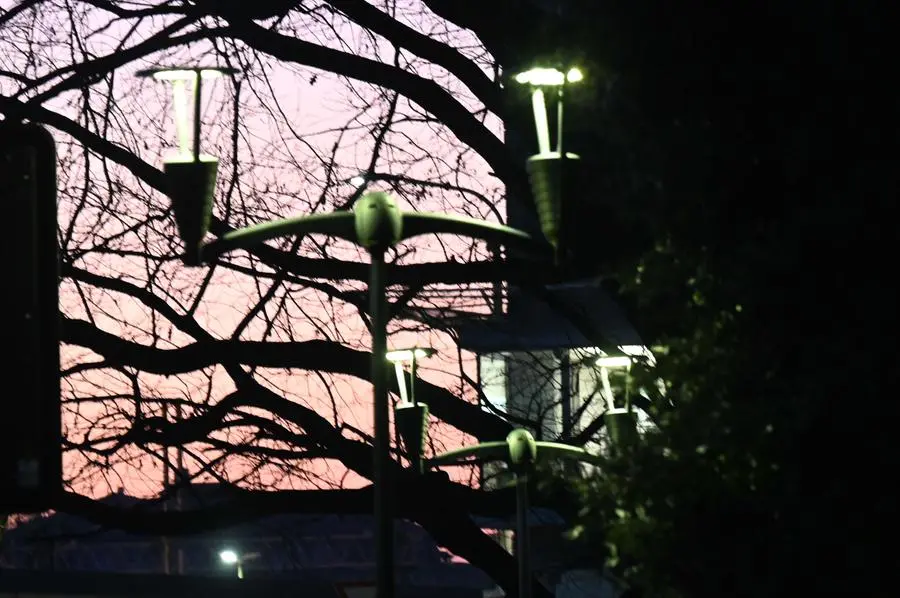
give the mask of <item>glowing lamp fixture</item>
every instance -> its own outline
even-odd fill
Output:
[[[433,348],[415,348],[391,351],[386,354],[387,360],[394,363],[401,403],[395,408],[395,426],[405,448],[412,467],[418,471],[422,471],[422,456],[424,452],[429,413],[428,405],[417,402],[415,396],[416,364],[418,359],[430,357],[436,353]],[[403,366],[405,362],[410,362],[410,382],[407,390]]]
[[[571,68],[566,72],[553,68],[544,68],[538,67],[517,74],[514,78],[517,83],[538,86],[559,86],[565,83],[573,83],[582,81],[584,77],[582,72],[577,68]]]
[[[179,151],[175,158],[164,160],[164,171],[166,175],[167,193],[172,202],[172,208],[179,234],[185,246],[184,263],[188,265],[200,265],[200,247],[209,230],[218,163],[216,157],[200,154],[201,105],[203,81],[238,73],[236,69],[213,67],[171,67],[141,70],[136,74],[141,77],[147,77],[172,84],[175,128]],[[187,82],[193,83],[193,123],[190,122]],[[191,127],[193,131],[193,140],[191,140]]]
[[[584,78],[583,72],[576,68],[563,71],[555,68],[537,67],[517,74],[514,78],[517,83],[532,86],[532,105],[538,144],[538,153],[529,158],[526,165],[543,234],[549,243],[558,250],[561,230],[563,185],[564,177],[563,164],[567,161],[576,161],[580,159],[576,154],[565,153],[563,147],[563,137],[564,91],[567,84],[581,82]],[[553,87],[557,89],[558,100],[557,109],[557,146],[555,151],[551,149],[550,134],[544,88]]]
[[[630,367],[632,363],[632,359],[627,356],[599,356],[595,363],[597,366],[609,368],[625,368]]]
[[[418,347],[410,349],[394,350],[386,353],[386,359],[391,362],[397,364],[408,362],[412,362],[418,359],[431,357],[436,354],[436,350],[432,348],[423,348]]]
[[[223,564],[231,566],[235,566],[236,575],[238,579],[244,579],[244,570],[243,566],[246,561],[250,561],[260,557],[260,552],[240,553],[232,549],[225,549],[219,552],[219,557]]]
[[[171,68],[150,69],[140,73],[147,73],[155,79],[161,81],[194,81],[199,72],[200,78],[209,80],[218,78],[226,74],[236,74],[236,69],[213,67],[202,67],[198,68],[194,67],[187,68],[169,67]]]
[[[619,449],[634,445],[638,441],[637,414],[628,406],[626,407],[618,407],[606,410],[603,415],[604,422],[613,447]]]
[[[636,360],[648,360],[653,357],[647,348],[639,345],[624,345],[619,348],[625,355],[613,355],[601,354],[594,363],[601,368],[600,372],[603,392],[607,402],[607,409],[604,413],[603,418],[612,446],[618,450],[635,444],[638,438],[637,421],[637,415],[633,410],[626,390],[626,407],[616,407],[613,398],[613,393],[608,370],[615,368],[629,369]]]
[[[602,464],[603,460],[599,455],[592,454],[582,448],[560,443],[537,441],[532,433],[526,429],[518,428],[511,431],[504,441],[493,441],[465,447],[440,454],[427,461],[429,467],[465,464],[475,461],[487,462],[496,461],[505,461],[515,475],[516,503],[516,536],[518,560],[518,597],[523,598],[531,598],[533,581],[531,574],[530,553],[528,477],[532,474],[537,462],[549,459],[561,459],[591,463]]]

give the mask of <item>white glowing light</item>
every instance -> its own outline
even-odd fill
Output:
[[[538,86],[560,86],[567,82],[572,83],[581,82],[584,78],[583,72],[576,68],[571,68],[565,74],[563,71],[553,68],[538,67],[519,73],[515,77],[516,83]]]
[[[195,81],[198,71],[201,78],[206,80],[218,78],[223,76],[223,71],[219,69],[210,68],[208,69],[167,69],[155,71],[152,75],[154,79],[162,81]]]
[[[407,349],[390,351],[386,353],[386,359],[392,363],[396,363],[412,361],[414,358],[417,359],[430,357],[437,352],[431,348],[413,348],[411,349]]]
[[[601,356],[596,360],[595,364],[601,367],[611,368],[622,367],[626,368],[631,366],[632,362],[631,358],[627,356]]]

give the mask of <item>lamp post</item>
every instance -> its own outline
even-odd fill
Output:
[[[612,446],[616,447],[631,446],[638,438],[637,423],[637,415],[632,406],[630,392],[630,384],[626,384],[624,407],[616,407],[609,375],[610,370],[623,369],[628,374],[635,360],[648,360],[652,362],[653,356],[646,347],[625,345],[620,347],[622,354],[614,354],[601,353],[597,358],[594,363],[600,370],[601,383],[607,408],[603,415],[604,421]]]
[[[422,458],[428,422],[429,409],[427,404],[417,402],[415,395],[415,384],[418,359],[432,356],[437,352],[432,348],[416,348],[391,351],[387,353],[387,360],[394,363],[401,403],[395,409],[395,425],[409,457],[411,467],[417,472],[422,473]],[[410,362],[410,383],[407,391],[403,366],[405,362]]]
[[[563,226],[562,198],[565,191],[564,186],[565,166],[568,161],[577,162],[581,157],[564,151],[564,107],[565,91],[568,84],[580,82],[585,77],[579,69],[571,68],[564,72],[555,68],[538,67],[519,73],[513,78],[516,82],[530,87],[533,112],[538,144],[538,152],[527,160],[526,165],[542,231],[556,251],[557,259],[565,257],[565,248],[560,248],[560,243],[564,235]],[[546,89],[557,89],[557,118],[556,149],[552,151],[545,95]]]
[[[205,73],[233,70],[198,68],[157,69],[142,72],[160,79],[175,80],[188,71],[196,84],[193,152],[190,159],[169,162],[188,166],[166,167],[175,219],[186,249],[183,259],[185,265],[198,266],[230,251],[249,248],[279,237],[320,234],[346,239],[366,249],[370,257],[369,289],[372,344],[371,379],[373,390],[374,449],[373,475],[377,598],[394,598],[394,540],[388,476],[391,461],[389,419],[390,411],[385,362],[389,314],[385,295],[386,281],[385,252],[399,242],[424,234],[448,234],[481,240],[499,246],[507,246],[543,258],[548,252],[545,244],[523,231],[499,224],[471,218],[439,213],[401,212],[388,194],[381,192],[364,193],[350,211],[306,215],[259,224],[230,232],[211,242],[203,244],[211,217],[215,176],[215,158],[203,160],[199,151],[199,85]],[[556,229],[542,227],[548,240],[555,246],[558,238],[547,233]],[[538,210],[542,214],[541,199],[535,193]],[[183,133],[179,133],[183,151]]]
[[[522,428],[518,428],[509,433],[505,441],[486,442],[442,453],[427,461],[429,467],[464,464],[468,462],[486,462],[497,461],[506,462],[515,476],[516,500],[516,551],[518,555],[518,574],[519,598],[532,598],[528,514],[529,506],[528,479],[538,460],[561,459],[585,462],[599,462],[601,458],[581,448],[555,442],[536,441],[531,432]]]
[[[369,285],[372,344],[371,376],[373,385],[374,433],[374,462],[373,473],[376,550],[376,597],[394,598],[392,519],[389,496],[390,438],[389,420],[390,408],[385,365],[388,316],[385,292],[386,283],[384,254],[389,248],[402,241],[421,235],[443,233],[469,237],[508,246],[514,246],[539,256],[545,254],[545,246],[524,232],[502,225],[466,217],[437,213],[401,212],[388,194],[381,192],[370,192],[361,197],[352,210],[287,218],[244,228],[228,233],[204,246],[201,255],[201,261],[209,261],[222,254],[240,248],[249,248],[275,238],[316,233],[342,238],[366,249],[370,256],[370,272]]]

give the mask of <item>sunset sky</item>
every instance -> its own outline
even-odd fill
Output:
[[[204,88],[203,152],[220,158],[216,213],[234,226],[338,207],[354,192],[348,178],[370,169],[375,138],[390,109],[393,93],[345,78],[232,50],[241,62],[239,111],[233,112],[236,84],[226,78]],[[60,220],[65,250],[77,268],[146,288],[184,314],[189,309],[198,323],[215,338],[231,338],[251,308],[265,295],[271,280],[250,277],[238,270],[218,268],[204,287],[208,269],[188,269],[174,261],[146,260],[146,255],[171,254],[177,247],[171,222],[160,218],[168,200],[116,164],[85,156],[81,146],[57,131],[60,156]],[[402,207],[460,213],[493,220],[502,209],[502,189],[477,154],[462,146],[444,126],[427,120],[421,109],[399,97],[374,172],[452,185],[472,192],[437,189],[396,195]],[[45,106],[95,128],[98,121],[86,120],[85,105],[106,118],[101,135],[129,149],[156,168],[176,151],[170,85],[134,76],[139,69],[163,65],[225,65],[207,41],[131,63],[118,69],[110,85],[97,83],[87,97],[76,89],[48,99]],[[116,398],[131,395],[136,381],[146,409],[159,412],[158,398],[195,402],[216,401],[234,388],[220,367],[177,377],[84,368],[99,358],[87,350],[66,346],[63,353],[64,422],[68,439],[75,442],[122,434],[134,415],[134,400]],[[356,309],[296,281],[267,301],[268,307],[242,328],[240,339],[332,339],[365,351],[371,340]],[[184,346],[191,338],[130,296],[64,280],[61,299],[65,314],[135,342],[163,347]],[[112,54],[126,37],[130,47],[158,31],[172,18],[149,18],[132,30],[132,21],[111,22],[107,13],[79,4],[85,18],[74,22],[47,9],[28,35],[43,37],[41,73],[69,63],[73,34],[87,53]],[[354,378],[301,371],[259,370],[256,379],[284,396],[316,409],[332,421],[366,431],[371,429],[371,393],[367,382]],[[466,88],[446,73],[406,53],[396,54],[389,45],[336,16],[329,21],[296,13],[290,20],[302,39],[392,63],[440,83],[476,113],[481,109]],[[128,447],[113,455],[109,471],[105,461],[70,450],[65,457],[73,489],[100,496],[121,487],[140,496],[157,492],[162,478],[159,454],[138,457]],[[468,355],[460,362],[452,338],[402,322],[393,322],[389,346],[432,345],[441,352],[420,366],[421,376],[473,399],[473,391],[460,380],[461,371],[474,378],[474,364]],[[477,41],[423,10],[415,0],[400,3],[398,18],[447,42],[488,66]],[[333,483],[357,485],[363,482],[320,458],[306,465],[307,474],[284,475],[263,467],[250,484],[300,487]],[[485,251],[461,239],[418,239],[397,249],[400,263],[473,259]],[[301,255],[365,262],[365,255],[354,246],[313,237],[302,242]],[[5,69],[25,68],[21,31],[0,42]],[[185,461],[191,469],[215,456],[215,447],[197,444],[186,447]],[[439,447],[454,446],[465,440],[456,430],[432,425],[432,433]],[[251,464],[237,456],[219,474],[236,480]],[[499,137],[502,125],[494,115],[483,114],[485,122]],[[236,252],[234,263],[243,268],[261,268]],[[470,308],[484,310],[484,302],[468,293]],[[438,305],[448,300],[432,293],[423,304]],[[363,290],[361,283],[343,282],[337,288]],[[15,84],[2,79],[0,87],[5,93]],[[239,429],[226,433],[230,440],[244,433]],[[370,189],[388,188],[376,180]]]

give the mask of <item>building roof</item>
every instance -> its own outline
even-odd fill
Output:
[[[511,310],[499,316],[440,309],[419,309],[421,319],[441,320],[451,326],[458,334],[460,347],[478,353],[550,350],[602,346],[644,345],[640,335],[628,321],[623,311],[597,281],[582,281],[549,286],[539,296],[532,292],[510,291]]]

